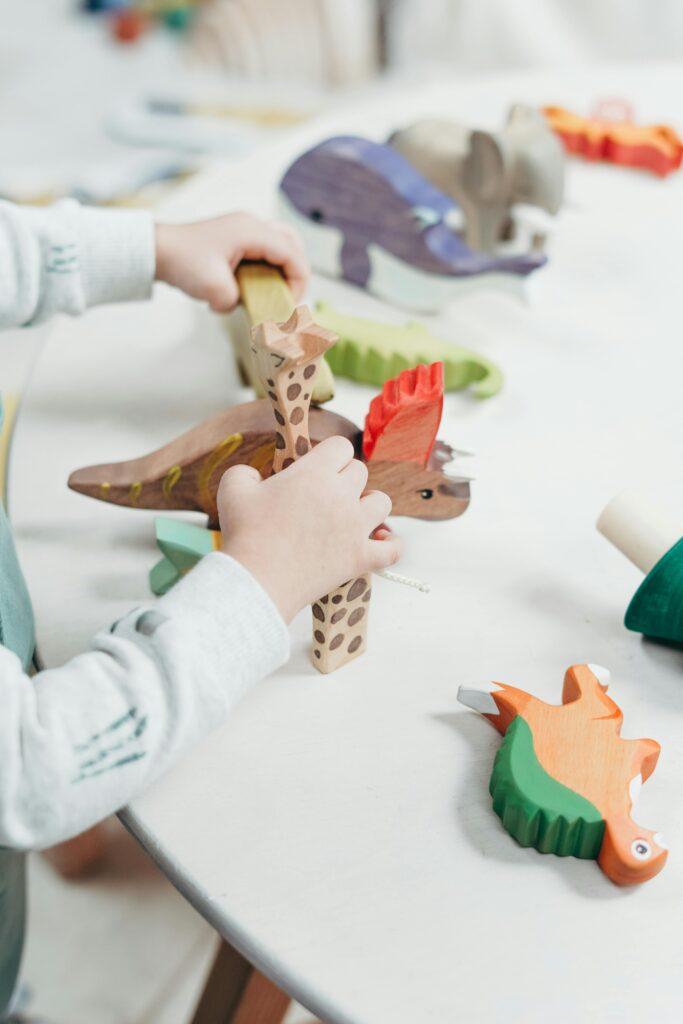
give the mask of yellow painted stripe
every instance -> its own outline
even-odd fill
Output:
[[[142,483],[138,481],[131,484],[129,492],[129,499],[132,505],[136,504],[142,490]]]
[[[217,467],[230,458],[243,444],[243,434],[235,433],[224,438],[205,458],[198,479],[198,488],[199,498],[203,508],[211,506],[211,497],[209,493],[209,484],[212,476]]]
[[[166,499],[170,499],[172,490],[181,478],[182,474],[182,468],[178,465],[174,465],[168,472],[162,485],[162,493]]]

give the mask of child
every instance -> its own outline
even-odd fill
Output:
[[[368,475],[348,440],[333,436],[279,475],[265,481],[250,467],[236,467],[224,474],[218,497],[224,549],[209,555],[164,598],[132,612],[95,637],[91,649],[62,667],[27,676],[33,645],[31,610],[3,508],[0,512],[0,905],[0,1020],[9,1009],[19,967],[24,927],[24,851],[45,847],[73,836],[116,811],[169,768],[185,750],[220,723],[247,689],[287,660],[289,646],[286,625],[301,608],[356,574],[385,567],[398,560],[398,544],[386,528],[371,536],[390,512],[390,499],[381,492],[364,493]],[[297,298],[303,293],[308,273],[300,243],[289,227],[238,213],[186,226],[155,225],[147,212],[87,210],[68,200],[48,209],[18,208],[0,201],[0,328],[32,324],[58,311],[76,314],[97,303],[149,297],[154,279],[176,286],[224,313],[239,301],[234,269],[243,258],[262,259],[281,266]]]

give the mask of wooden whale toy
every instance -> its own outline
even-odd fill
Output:
[[[543,111],[551,128],[555,131],[569,153],[580,155],[589,160],[609,162],[623,166],[648,170],[662,177],[666,176],[679,168],[683,159],[683,142],[672,127],[665,125],[637,125],[629,119],[609,120],[603,116],[583,117],[560,107],[548,106]]]
[[[547,262],[541,253],[498,257],[472,250],[448,223],[463,214],[453,199],[427,181],[404,157],[390,146],[354,136],[341,136],[328,139],[300,156],[287,170],[280,184],[281,202],[285,215],[294,221],[303,236],[312,265],[320,271],[356,284],[391,302],[424,311],[435,311],[453,300],[461,290],[484,285],[510,287],[519,293],[522,280]]]
[[[505,738],[495,759],[489,787],[495,810],[506,829],[521,845],[546,853],[596,860],[608,879],[619,885],[634,885],[651,879],[664,867],[668,852],[660,836],[632,822],[632,805],[641,784],[654,772],[661,746],[651,739],[625,740],[620,737],[623,713],[607,694],[610,673],[598,665],[574,665],[566,671],[561,705],[550,705],[517,688],[496,683],[486,690],[459,688],[458,700],[486,717]]]
[[[630,602],[625,613],[624,624],[628,629],[671,644],[683,645],[683,525],[670,520],[637,493],[627,491],[614,498],[603,511],[597,523],[598,530],[618,548],[646,575]]]
[[[393,500],[393,514],[436,520],[456,518],[467,509],[470,499],[469,479],[463,475],[450,476],[444,471],[459,453],[436,438],[443,404],[443,365],[438,363],[405,371],[385,384],[381,394],[372,399],[363,432],[349,420],[327,409],[311,407],[309,417],[310,439],[312,446],[332,435],[343,435],[353,442],[357,455],[367,463],[369,472],[368,487],[386,491]],[[269,399],[253,401],[221,412],[155,452],[129,461],[92,466],[75,470],[67,483],[72,490],[106,502],[135,508],[205,512],[211,527],[218,527],[216,496],[221,476],[232,465],[246,463],[256,468],[265,479],[272,472],[277,430]],[[310,394],[302,391],[302,399],[309,401]]]

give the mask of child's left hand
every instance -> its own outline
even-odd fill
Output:
[[[156,224],[156,279],[181,289],[193,298],[206,301],[215,312],[227,313],[239,303],[239,291],[234,272],[241,260],[262,260],[281,268],[296,299],[301,299],[308,282],[309,269],[301,241],[290,225],[275,221],[265,221],[246,213],[231,213],[214,219],[181,225]]]

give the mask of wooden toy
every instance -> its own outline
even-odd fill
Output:
[[[369,467],[368,487],[385,490],[393,500],[393,514],[434,520],[455,518],[463,513],[470,502],[470,489],[467,477],[446,475],[445,468],[457,456],[454,448],[434,438],[443,404],[443,372],[441,364],[406,371],[384,385],[383,395],[372,400],[364,434],[353,422],[326,409],[312,407],[308,417],[312,445],[332,435],[347,436]],[[277,439],[269,400],[258,400],[222,412],[151,454],[125,462],[88,467],[74,471],[69,478],[69,488],[106,502],[137,508],[205,512],[212,528],[218,527],[216,495],[221,476],[232,465],[243,463],[256,467],[265,479],[272,471]],[[306,402],[312,392],[303,390]]]
[[[239,285],[244,315],[239,310],[229,318],[231,337],[238,367],[244,384],[253,388],[258,397],[265,397],[266,393],[259,375],[254,365],[251,348],[250,329],[267,320],[282,322],[288,320],[295,308],[294,298],[282,274],[278,268],[262,263],[243,262],[238,268],[236,274]],[[323,360],[316,375],[311,400],[314,404],[321,404],[334,397],[334,379],[328,363]]]
[[[625,492],[611,501],[603,511],[597,523],[598,529],[646,575],[627,608],[624,623],[627,628],[650,637],[677,644],[683,644],[683,529],[663,516],[660,512],[634,493]]]
[[[663,177],[680,167],[683,156],[683,142],[672,127],[665,125],[638,125],[627,119],[608,120],[600,116],[584,117],[560,107],[548,106],[542,109],[551,128],[556,132],[569,153],[580,155],[589,160],[610,162],[618,165],[648,170]]]
[[[324,354],[336,342],[336,335],[314,323],[307,308],[299,305],[286,323],[280,324],[270,321],[261,324],[252,330],[252,346],[273,413],[276,427],[273,472],[283,471],[311,449],[308,421],[312,383]],[[367,574],[346,582],[332,593],[322,597],[313,606],[313,664],[323,673],[330,673],[363,653],[367,645],[368,604],[371,593],[371,576]]]
[[[506,256],[495,256],[471,250],[449,225],[449,220],[461,212],[452,199],[425,179],[401,154],[389,146],[356,137],[331,137],[300,156],[285,173],[280,188],[283,211],[296,224],[303,237],[313,266],[323,273],[339,276],[393,303],[431,312],[450,302],[464,290],[490,284],[508,287],[519,293],[523,278],[547,262],[541,253]]]
[[[444,369],[444,387],[447,391],[470,387],[477,398],[487,398],[497,393],[502,386],[503,376],[498,367],[475,352],[434,335],[422,324],[413,321],[400,326],[339,313],[326,302],[318,302],[314,308],[316,321],[339,335],[337,343],[325,356],[336,375],[379,386],[403,370],[421,363],[442,362]]]
[[[513,107],[503,128],[497,133],[472,129],[467,126],[446,120],[432,119],[422,120],[392,134],[388,142],[402,154],[435,186],[451,197],[462,208],[465,218],[464,238],[471,248],[491,253],[514,232],[513,204],[526,203],[554,214],[560,209],[564,188],[564,156],[561,145],[541,113],[534,108],[519,104]]]
[[[623,713],[607,695],[609,672],[598,665],[574,665],[566,671],[561,705],[549,705],[517,688],[496,683],[488,690],[459,688],[458,700],[486,717],[505,738],[495,759],[489,787],[495,809],[506,829],[521,845],[556,855],[595,859],[609,879],[619,885],[639,884],[655,876],[666,863],[667,851],[660,836],[635,824],[631,818],[632,805],[642,782],[654,772],[661,746],[651,739],[625,740],[620,737]]]

